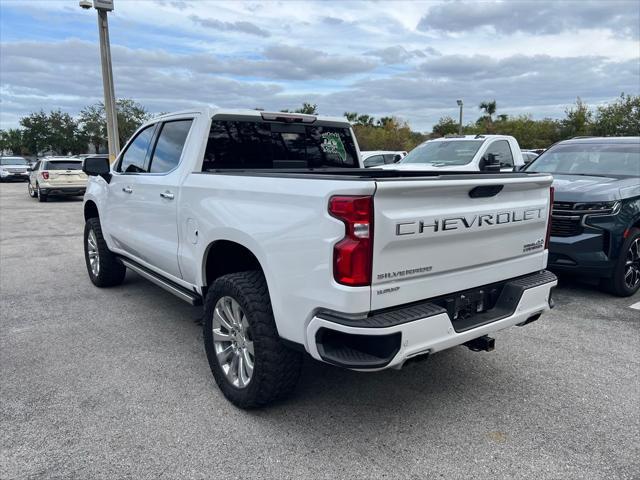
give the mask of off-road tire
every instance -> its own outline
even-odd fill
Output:
[[[620,297],[627,297],[632,295],[639,290],[640,284],[633,288],[629,288],[625,283],[625,277],[627,257],[630,248],[633,242],[640,238],[640,228],[632,228],[624,242],[620,251],[620,254],[610,278],[603,278],[601,281],[601,287],[606,291]]]
[[[124,280],[126,272],[126,268],[108,248],[103,236],[99,219],[97,218],[90,218],[85,222],[84,237],[84,244],[85,260],[89,276],[93,284],[99,287],[110,287],[120,285]],[[96,276],[93,271],[90,264],[88,248],[88,238],[91,231],[93,231],[96,239],[97,248],[99,256],[99,271]]]
[[[278,334],[272,310],[267,284],[261,271],[246,271],[225,275],[217,279],[209,289],[204,303],[204,340],[206,353],[215,381],[226,398],[239,408],[248,409],[264,406],[290,395],[296,386],[300,374],[302,362],[302,354],[287,347],[283,344]],[[254,349],[254,370],[249,384],[243,388],[236,387],[227,378],[222,370],[214,348],[212,325],[215,306],[219,299],[225,296],[233,298],[240,305],[248,322]]]

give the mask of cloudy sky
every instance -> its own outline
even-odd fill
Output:
[[[467,122],[479,117],[478,102],[497,99],[499,113],[559,117],[577,96],[593,105],[612,100],[622,92],[640,95],[640,4],[639,0],[563,1],[398,1],[340,2],[303,1],[115,0],[115,11],[109,15],[116,96],[136,99],[153,112],[178,110],[202,103],[225,107],[279,109],[296,107],[304,101],[317,103],[322,114],[342,115],[347,110],[379,116],[394,115],[409,121],[415,130],[428,130],[443,115],[457,116],[456,98],[464,98]],[[84,106],[102,99],[96,13],[79,9],[77,0],[0,0],[0,128],[16,127],[21,116],[40,109],[59,109],[75,114]]]

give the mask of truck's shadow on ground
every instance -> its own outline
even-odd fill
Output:
[[[203,379],[210,386],[217,408],[242,416],[246,415],[259,423],[267,422],[285,435],[288,430],[306,431],[311,435],[352,435],[352,430],[360,428],[386,429],[395,424],[415,434],[416,429],[428,427],[434,418],[448,418],[453,422],[493,422],[481,410],[489,401],[492,405],[490,411],[526,422],[526,409],[534,405],[546,409],[547,392],[553,389],[552,385],[556,378],[538,374],[537,368],[553,369],[554,348],[559,348],[528,333],[530,328],[546,328],[533,325],[508,334],[507,339],[498,339],[496,352],[472,352],[464,347],[457,347],[431,356],[402,369],[370,373],[353,372],[321,363],[306,356],[299,385],[290,398],[264,409],[243,412],[230,407],[217,389],[211,378]],[[199,313],[133,273],[127,277],[126,294],[141,298],[156,297],[153,301],[164,304],[166,315],[183,325],[192,325],[196,343],[202,341],[201,327],[194,322]],[[562,277],[557,292],[559,309],[571,297],[593,296],[612,297],[599,291],[596,285],[576,281],[570,277]],[[539,343],[541,347],[534,363],[526,353],[525,346]],[[201,362],[206,365],[206,358],[202,350]],[[145,290],[144,295],[139,295],[138,289]],[[300,423],[306,425],[306,429],[300,430]]]

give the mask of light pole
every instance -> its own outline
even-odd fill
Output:
[[[459,107],[459,135],[462,135],[463,125],[463,100],[459,98],[456,102]]]
[[[115,161],[120,149],[118,131],[117,113],[114,89],[108,25],[107,13],[113,10],[113,0],[80,0],[79,4],[81,8],[86,9],[95,8],[98,12],[98,25],[102,73],[104,96],[104,102],[106,117],[109,156],[111,162]]]

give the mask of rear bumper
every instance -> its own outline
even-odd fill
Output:
[[[9,181],[14,180],[21,181],[28,180],[29,178],[29,173],[27,172],[21,173],[23,172],[15,173],[3,172],[0,178],[3,181]]]
[[[551,291],[557,284],[557,279],[551,272],[544,271],[505,282],[498,301],[492,309],[461,321],[452,321],[446,310],[432,302],[427,301],[374,314],[362,319],[344,318],[332,313],[320,313],[313,317],[307,328],[307,350],[316,359],[347,368],[370,371],[391,368],[399,368],[410,358],[447,349],[512,326],[532,321],[551,308]]]
[[[45,187],[45,186],[40,185],[40,192],[47,195],[72,196],[79,196],[84,195],[87,186],[56,186],[50,185]]]

